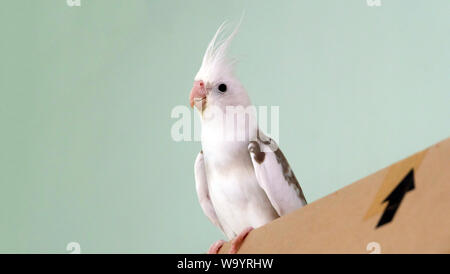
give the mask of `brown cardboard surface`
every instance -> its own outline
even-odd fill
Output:
[[[373,251],[383,253],[450,253],[450,138],[449,138],[429,148],[375,173],[302,208],[251,232],[245,240],[238,253],[369,253]],[[387,204],[384,200],[408,173],[413,168],[415,188],[405,194],[391,222],[376,228]],[[220,253],[227,253],[231,243],[227,243],[221,248]]]

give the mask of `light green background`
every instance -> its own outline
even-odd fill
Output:
[[[66,253],[65,246],[72,241],[79,242],[83,253],[100,252],[191,253],[204,252],[212,241],[225,237],[205,218],[197,201],[194,185],[193,164],[200,142],[172,142],[170,129],[175,120],[169,116],[175,105],[188,105],[189,92],[206,46],[218,26],[226,19],[237,22],[245,8],[246,15],[232,49],[232,54],[239,59],[238,74],[256,105],[280,105],[280,145],[299,179],[307,198],[311,202],[449,136],[450,98],[450,0],[419,1],[382,0],[382,7],[368,7],[365,0],[277,1],[193,1],[81,0],[81,7],[68,7],[65,0],[2,0],[0,7],[0,137],[0,252],[47,252]]]

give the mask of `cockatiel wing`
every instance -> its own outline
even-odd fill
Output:
[[[201,151],[197,156],[194,166],[194,172],[196,185],[196,189],[198,198],[200,205],[204,212],[204,213],[209,219],[212,223],[218,227],[223,231],[222,227],[217,216],[209,195],[208,185],[206,176],[206,172],[204,162],[203,152]]]
[[[302,190],[298,182],[285,157],[277,145],[275,141],[260,132],[257,141],[250,141],[248,148],[259,185],[265,192],[273,207],[280,216],[287,214],[307,204]]]

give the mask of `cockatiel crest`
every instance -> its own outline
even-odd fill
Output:
[[[226,29],[226,21],[219,28],[208,45],[203,58],[201,66],[194,79],[194,85],[190,97],[191,106],[196,106],[202,112],[209,105],[214,105],[219,107],[223,107],[231,105],[236,105],[236,101],[241,105],[246,106],[250,104],[248,96],[244,89],[233,73],[236,60],[229,57],[228,52],[231,43],[238,31],[240,23],[227,38],[221,39]]]
[[[231,43],[238,30],[239,25],[228,37],[221,41],[218,41],[224,30],[226,25],[225,21],[219,28],[210,42],[203,57],[202,63],[200,68],[198,72],[195,77],[195,80],[209,79],[214,80],[219,80],[221,76],[226,75],[233,75],[233,69],[234,61],[228,57],[228,50]]]

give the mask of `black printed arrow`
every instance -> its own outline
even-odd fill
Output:
[[[414,189],[415,188],[414,181],[414,169],[411,169],[409,172],[397,186],[385,199],[382,203],[388,202],[388,204],[376,227],[377,228],[387,223],[391,222],[403,199],[406,193]]]

